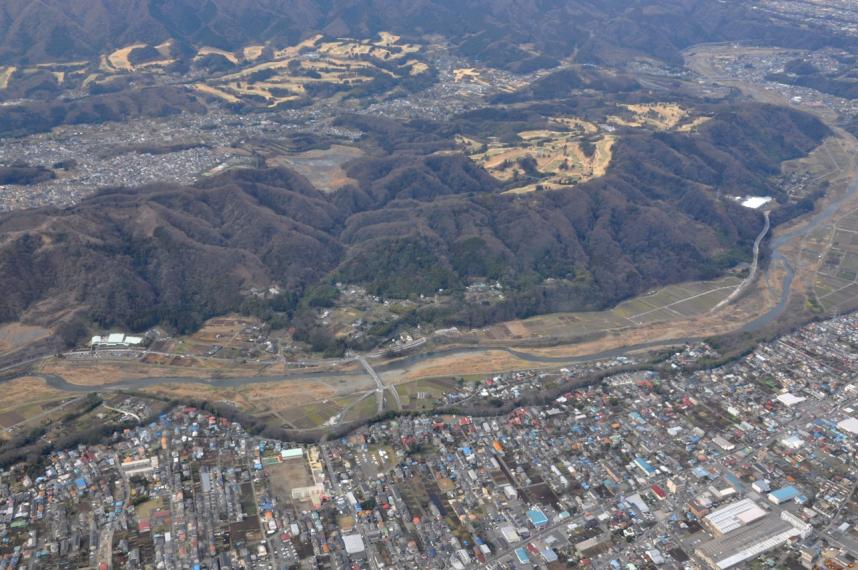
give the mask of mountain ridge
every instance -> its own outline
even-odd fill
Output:
[[[5,62],[32,64],[61,60],[94,59],[113,50],[142,42],[153,46],[172,40],[178,53],[206,45],[228,50],[269,41],[290,46],[315,33],[337,36],[369,37],[384,30],[411,37],[443,33],[463,55],[480,59],[502,68],[528,61],[527,66],[550,67],[551,59],[575,56],[581,62],[619,62],[630,56],[647,56],[675,63],[681,62],[680,50],[700,41],[751,41],[795,47],[854,45],[854,41],[807,27],[799,29],[791,22],[773,20],[736,1],[717,3],[701,0],[652,1],[534,0],[523,2],[488,0],[332,0],[318,3],[308,0],[208,0],[203,3],[186,0],[110,0],[54,0],[10,0],[0,13],[0,56]],[[533,42],[539,55],[536,59],[520,46]]]
[[[624,138],[606,175],[570,188],[520,196],[502,195],[503,185],[460,153],[415,155],[405,132],[388,156],[364,158],[352,163],[348,170],[356,183],[333,194],[322,194],[299,174],[285,169],[237,170],[186,187],[166,184],[104,190],[73,207],[19,211],[0,216],[0,287],[7,293],[0,302],[0,321],[25,320],[53,325],[75,311],[100,325],[140,329],[162,322],[179,331],[195,330],[207,317],[240,309],[247,289],[277,286],[292,297],[292,304],[320,284],[336,280],[366,286],[371,292],[394,298],[460,289],[473,277],[498,279],[510,288],[510,300],[487,320],[558,310],[598,309],[662,284],[713,277],[746,257],[762,223],[762,215],[715,196],[714,187],[733,193],[751,186],[766,190],[767,177],[781,161],[807,153],[829,132],[818,120],[793,110],[750,104],[742,109],[719,113],[695,134],[648,133]]]

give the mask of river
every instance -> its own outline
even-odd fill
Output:
[[[587,355],[549,356],[536,355],[510,348],[498,347],[459,347],[434,351],[403,358],[393,363],[376,367],[381,373],[402,371],[412,366],[438,357],[469,354],[490,351],[503,351],[523,361],[539,364],[562,366],[613,358],[648,349],[698,342],[706,338],[701,336],[654,341],[625,346]],[[298,375],[271,375],[205,379],[189,377],[154,377],[123,380],[112,384],[96,386],[86,386],[69,383],[58,375],[31,373],[27,374],[43,378],[53,388],[76,393],[107,390],[138,389],[164,384],[197,383],[219,388],[232,388],[261,383],[300,381],[325,378],[351,378],[363,376],[363,371],[349,372],[309,372]],[[823,209],[814,213],[798,227],[775,237],[769,243],[773,262],[779,261],[784,264],[786,271],[782,281],[782,288],[779,302],[766,312],[739,328],[738,332],[758,332],[780,318],[787,309],[792,286],[796,273],[794,266],[783,252],[786,247],[803,238],[826,222],[850,199],[858,192],[858,175],[853,180],[842,195]]]

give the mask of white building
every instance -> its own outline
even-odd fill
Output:
[[[849,417],[841,421],[837,424],[838,429],[848,432],[854,435],[858,435],[858,419],[853,417]]]
[[[729,504],[715,510],[704,518],[704,522],[717,536],[721,536],[744,526],[765,516],[767,512],[751,499],[744,499],[739,501]]]
[[[143,337],[133,336],[127,336],[123,333],[111,333],[106,336],[101,336],[97,335],[92,337],[89,345],[94,348],[116,348],[138,346],[142,344],[144,339]]]
[[[773,515],[769,515],[741,529],[698,546],[695,551],[696,555],[714,570],[724,570],[754,559],[764,553],[779,547],[794,538],[800,536],[801,532],[790,524]]]
[[[347,554],[352,558],[360,559],[366,556],[365,546],[362,538],[360,534],[355,533],[350,535],[345,535],[342,537]]]

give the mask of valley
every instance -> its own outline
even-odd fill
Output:
[[[271,416],[275,425],[312,430],[336,417],[355,423],[399,406],[394,395],[428,382],[439,395],[453,379],[658,352],[663,347],[720,338],[726,355],[810,319],[850,310],[858,303],[853,243],[855,140],[843,127],[849,100],[779,95],[770,70],[792,57],[824,57],[796,49],[741,48],[721,43],[672,46],[689,67],[683,70],[670,55],[659,65],[641,58],[619,66],[611,47],[590,45],[599,63],[539,58],[539,45],[524,41],[506,65],[475,56],[497,48],[433,34],[401,33],[392,24],[365,34],[312,34],[288,41],[198,43],[191,49],[177,41],[131,41],[105,49],[93,60],[58,62],[47,57],[2,68],[0,90],[10,111],[0,126],[9,137],[0,157],[31,178],[2,192],[1,262],[33,276],[26,291],[7,277],[3,317],[39,333],[9,345],[3,368],[9,377],[42,378],[56,393],[130,389],[183,398],[198,394]],[[154,330],[146,349],[86,352],[84,333],[98,330]],[[771,230],[763,233],[763,214],[738,204],[753,196],[774,197]],[[357,358],[361,354],[377,372],[389,397],[376,399],[377,384]],[[265,402],[265,394],[303,394],[299,400]],[[100,267],[103,275],[85,282],[81,270]],[[241,338],[244,329],[257,331],[233,346],[218,335]],[[39,276],[62,274],[62,290]],[[176,276],[197,286],[192,297]],[[320,409],[294,421],[306,405]],[[56,345],[61,333],[76,349]]]

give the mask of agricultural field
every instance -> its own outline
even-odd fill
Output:
[[[806,157],[785,162],[782,166],[782,173],[785,178],[805,178],[808,182],[797,185],[791,185],[786,188],[793,199],[799,199],[808,193],[819,189],[821,183],[828,183],[830,189],[835,193],[846,186],[851,180],[852,175],[849,166],[853,159],[850,145],[842,137],[829,137]]]
[[[9,428],[27,423],[32,427],[39,425],[39,418],[47,419],[65,403],[75,400],[76,396],[51,388],[41,378],[23,377],[3,383],[3,394],[0,398],[0,426],[5,434]]]
[[[189,358],[228,360],[247,358],[264,358],[267,346],[265,329],[257,319],[232,315],[207,320],[202,328],[190,336],[173,339],[152,347],[154,352],[176,354]],[[165,363],[157,362],[162,355],[155,354],[147,356],[151,363]],[[181,362],[171,362],[175,365],[181,365]]]
[[[853,307],[858,303],[858,210],[853,210],[835,223],[830,238],[830,246],[817,273],[814,285],[814,291],[817,300],[823,309],[838,311]]]
[[[447,393],[457,391],[459,386],[453,378],[428,378],[397,385],[392,389],[396,389],[405,410],[418,410],[423,411],[432,409],[436,400]]]

